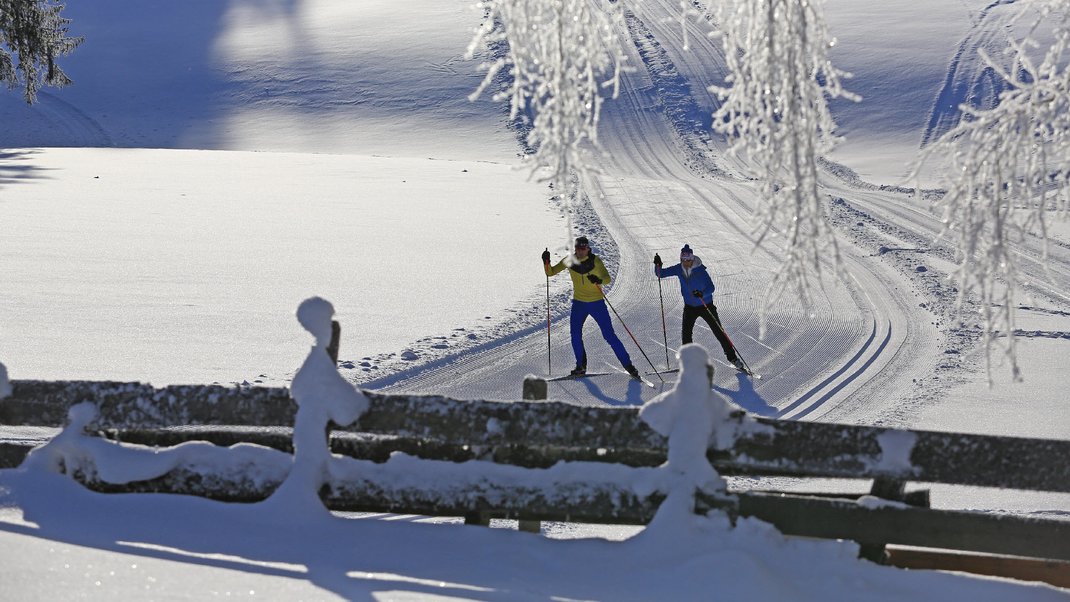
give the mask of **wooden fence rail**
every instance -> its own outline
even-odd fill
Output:
[[[332,430],[330,449],[357,464],[349,478],[332,480],[321,493],[325,503],[333,509],[437,515],[644,524],[651,519],[662,498],[656,487],[645,489],[627,485],[634,475],[654,475],[667,456],[667,441],[640,419],[635,408],[594,408],[547,401],[502,402],[456,400],[438,396],[387,395],[366,390],[371,408],[352,426]],[[739,426],[732,442],[713,442],[707,456],[721,474],[782,475],[799,477],[874,479],[874,493],[892,501],[875,504],[848,499],[754,491],[697,499],[700,507],[724,509],[732,517],[755,517],[770,522],[786,534],[854,540],[882,552],[886,543],[1070,561],[1070,522],[1027,517],[935,510],[908,505],[905,482],[928,482],[1070,493],[1070,442],[774,420],[737,413],[728,418]],[[242,388],[214,386],[153,387],[136,383],[13,381],[13,395],[0,401],[0,425],[62,426],[70,406],[87,400],[97,404],[99,416],[89,429],[125,442],[168,446],[193,439],[227,446],[248,441],[285,452],[292,452],[291,431],[296,407],[285,388]],[[99,491],[151,491],[193,494],[231,501],[256,501],[269,495],[285,475],[252,483],[240,473],[206,474],[203,469],[180,466],[160,478],[121,485],[105,483],[87,466],[73,476]],[[390,455],[400,451],[426,461],[426,470],[450,471],[449,486],[398,485],[397,471],[412,470],[412,462],[398,467]],[[596,482],[571,480],[561,461],[604,463],[607,479]],[[0,465],[15,466],[27,452],[27,445],[0,445]],[[489,477],[476,469],[470,476],[461,467],[490,463],[519,472]],[[531,486],[531,478],[549,482],[554,486]]]
[[[708,457],[721,474],[873,479],[954,484],[1070,493],[1070,441],[1023,438],[753,418],[739,411],[730,418],[740,424],[749,419],[761,427],[741,430],[730,449],[711,448]],[[361,457],[384,458],[395,450],[431,459],[463,460],[489,456],[500,462],[532,467],[547,467],[560,460],[610,462],[636,466],[655,466],[665,461],[666,441],[639,418],[636,408],[588,407],[545,401],[509,402],[456,400],[439,396],[391,395],[365,391],[372,405],[354,426],[336,428],[331,447],[339,453],[358,450]],[[256,442],[286,450],[289,437],[267,432],[209,429],[161,430],[177,426],[291,427],[296,407],[285,388],[241,388],[212,385],[156,388],[138,383],[12,381],[13,395],[0,403],[0,425],[62,426],[68,407],[85,399],[97,403],[100,415],[94,426],[130,442],[200,440]],[[909,457],[890,463],[882,438],[891,435],[909,443]]]

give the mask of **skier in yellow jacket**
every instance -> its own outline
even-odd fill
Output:
[[[635,378],[639,378],[638,372],[630,360],[630,356],[622,342],[615,333],[601,286],[610,282],[611,278],[603,262],[598,256],[591,252],[588,239],[582,235],[575,240],[574,254],[551,266],[549,251],[543,251],[542,258],[546,276],[553,276],[568,268],[574,289],[570,318],[570,328],[572,345],[576,360],[576,366],[570,373],[575,376],[586,375],[587,365],[587,356],[582,337],[583,326],[588,316],[593,317],[598,325],[603,336],[626,371]]]

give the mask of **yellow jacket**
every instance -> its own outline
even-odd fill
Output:
[[[563,259],[553,266],[544,263],[544,270],[547,276],[556,275],[567,268],[573,283],[574,291],[574,299],[586,302],[597,301],[604,298],[598,286],[588,280],[587,275],[594,274],[601,279],[601,287],[610,284],[611,278],[602,260],[591,252],[585,261],[568,267]]]

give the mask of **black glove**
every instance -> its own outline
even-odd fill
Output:
[[[601,284],[603,280],[596,275],[592,274],[588,274],[588,277],[587,275],[589,281],[595,284]]]
[[[551,259],[551,257],[550,253],[548,249],[543,252],[541,256],[543,263],[549,263]]]
[[[697,298],[702,298],[704,293],[700,290],[694,290],[692,293],[693,296]]]
[[[659,254],[656,253],[654,257],[653,263],[659,268],[661,267],[663,262],[659,255]]]

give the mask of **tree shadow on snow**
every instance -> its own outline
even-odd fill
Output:
[[[36,154],[36,151],[21,151],[0,151],[0,188],[10,185],[37,179],[44,179],[47,169],[36,165],[32,161],[32,155]]]
[[[58,61],[75,82],[71,86],[41,90],[35,104],[28,107],[17,92],[0,97],[0,122],[12,126],[0,128],[0,148],[47,147],[218,148],[227,146],[229,117],[257,102],[279,102],[270,83],[290,77],[284,69],[258,64],[254,59],[242,58],[227,61],[223,50],[235,28],[235,14],[252,14],[262,20],[277,19],[295,43],[308,47],[310,34],[300,27],[301,0],[231,0],[196,3],[131,3],[120,0],[101,0],[90,3],[69,3],[62,16],[69,19],[71,36],[84,36],[86,43]],[[313,63],[298,75],[315,74],[322,67]],[[284,98],[293,103],[293,89]]]

